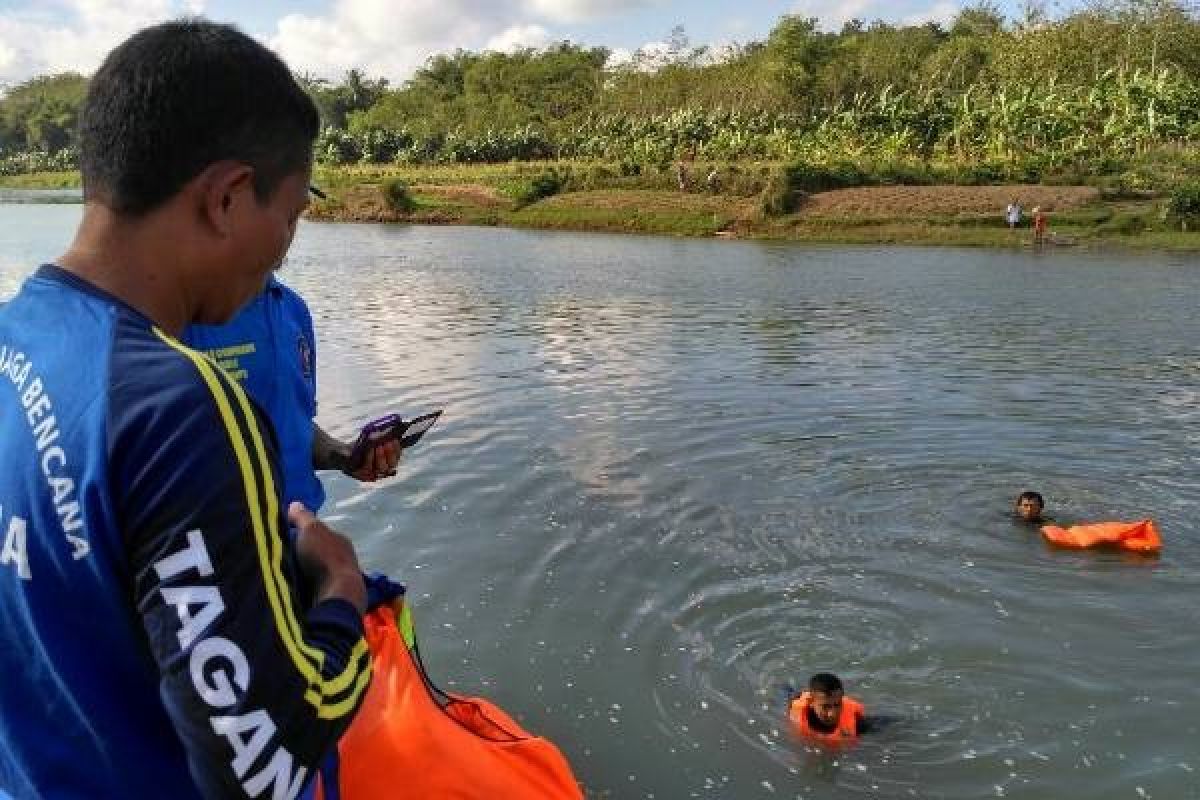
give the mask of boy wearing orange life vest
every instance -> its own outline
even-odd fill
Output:
[[[1018,522],[1039,528],[1043,536],[1049,544],[1070,549],[1114,549],[1143,554],[1158,554],[1162,547],[1161,537],[1153,520],[1147,519],[1134,522],[1104,522],[1074,525],[1064,528],[1053,523],[1053,518],[1043,514],[1044,502],[1040,493],[1026,490],[1018,496],[1014,509],[1014,517]]]
[[[789,717],[802,736],[826,743],[848,743],[868,729],[864,705],[845,695],[842,683],[838,677],[830,673],[817,673],[810,678],[808,689],[792,698],[789,709]]]

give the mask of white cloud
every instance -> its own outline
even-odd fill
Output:
[[[329,12],[320,16],[293,14],[281,19],[268,42],[294,69],[337,80],[349,69],[357,68],[372,76],[384,76],[395,84],[403,82],[431,56],[460,48],[504,50],[522,46],[541,46],[554,40],[550,32],[522,15],[523,0],[407,0],[402,4],[389,0],[336,0]]]
[[[292,14],[281,19],[267,42],[295,69],[335,80],[351,68],[387,78],[395,84],[403,82],[432,55],[453,51],[458,48],[509,51],[522,47],[543,47],[563,37],[542,24],[578,22],[625,13],[665,2],[661,0],[404,0],[335,0],[328,12],[320,15]]]
[[[929,22],[948,23],[959,13],[962,4],[953,0],[936,0],[926,8],[901,16],[893,4],[886,4],[880,0],[800,0],[793,5],[791,13],[806,17],[816,17],[822,30],[839,31],[845,23],[857,18],[866,22],[879,18],[907,25],[921,25]]]
[[[648,72],[659,69],[670,63],[671,59],[670,43],[663,41],[652,41],[643,45],[635,51],[631,52],[627,50],[613,51],[605,65],[611,68],[624,65],[634,65],[639,71]],[[618,51],[621,55],[621,61],[617,60]]]
[[[607,16],[611,16],[660,4],[663,0],[525,0],[524,7],[530,13],[548,20],[559,22],[580,22]]]
[[[948,0],[944,0],[921,12],[908,16],[903,19],[904,24],[911,25],[921,25],[931,22],[947,25],[958,15],[961,9],[960,4]]]
[[[203,10],[203,2],[167,0],[64,0],[19,11],[15,10],[0,14],[0,83],[15,83],[35,75],[65,71],[92,72],[115,45],[140,28],[187,13]]]
[[[657,40],[648,42],[635,50],[624,48],[612,48],[605,65],[606,69],[615,69],[629,66],[643,72],[652,72],[668,65],[681,56],[691,56],[690,49],[682,53],[673,52],[671,42]],[[695,62],[702,65],[713,65],[723,63],[736,57],[744,51],[738,42],[730,40],[722,40],[708,45],[706,50]]]
[[[15,63],[18,57],[17,51],[0,40],[0,75],[3,75],[10,70]]]
[[[514,25],[491,37],[484,45],[485,50],[505,52],[512,52],[524,48],[542,48],[554,40],[548,29],[532,23],[527,25]]]
[[[802,0],[793,7],[792,13],[805,17],[817,17],[822,30],[839,31],[845,23],[855,18],[865,19],[872,14],[872,9],[878,4],[873,0]],[[880,12],[874,11],[875,16]]]
[[[724,41],[716,42],[709,46],[708,51],[702,62],[710,65],[721,64],[730,61],[739,56],[743,53],[743,47],[738,41],[726,40]]]
[[[632,61],[634,57],[635,53],[627,48],[619,48],[611,48],[605,67],[611,69],[626,65]]]

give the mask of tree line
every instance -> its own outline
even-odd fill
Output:
[[[838,31],[823,31],[815,19],[785,14],[763,40],[717,49],[693,46],[681,26],[672,31],[665,45],[616,62],[608,49],[566,42],[507,53],[459,51],[436,55],[399,87],[352,70],[339,83],[299,76],[320,110],[323,127],[316,154],[321,163],[468,163],[550,159],[601,161],[631,169],[683,160],[920,164],[976,162],[1005,174],[1025,170],[1033,180],[1046,170],[1073,168],[1112,172],[1153,154],[1195,165],[1200,129],[1200,19],[1182,0],[1098,0],[1053,19],[1034,2],[1015,20],[987,1],[964,9],[948,24],[899,25],[851,20]],[[31,167],[38,158],[69,160],[85,77],[70,74],[37,77],[8,90],[0,101],[0,155],[8,155],[9,171]]]

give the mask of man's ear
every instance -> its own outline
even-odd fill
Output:
[[[228,237],[234,229],[235,215],[244,211],[246,202],[255,202],[253,179],[255,170],[244,162],[222,161],[210,165],[193,180],[198,194],[199,211],[203,219],[220,238]]]

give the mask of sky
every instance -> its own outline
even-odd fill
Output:
[[[201,14],[213,20],[232,23],[275,49],[295,71],[336,81],[351,67],[400,85],[433,54],[456,50],[508,50],[524,46],[537,47],[562,40],[609,47],[620,56],[665,41],[674,25],[683,25],[692,45],[724,45],[763,39],[780,16],[791,13],[819,19],[823,28],[835,31],[850,18],[906,23],[950,20],[964,0],[544,0],[173,0],[0,0],[0,85],[11,85],[36,75],[72,70],[88,74],[96,68],[108,50],[139,27],[186,14]],[[1016,14],[1019,0],[1002,0],[997,4],[1007,13]]]

